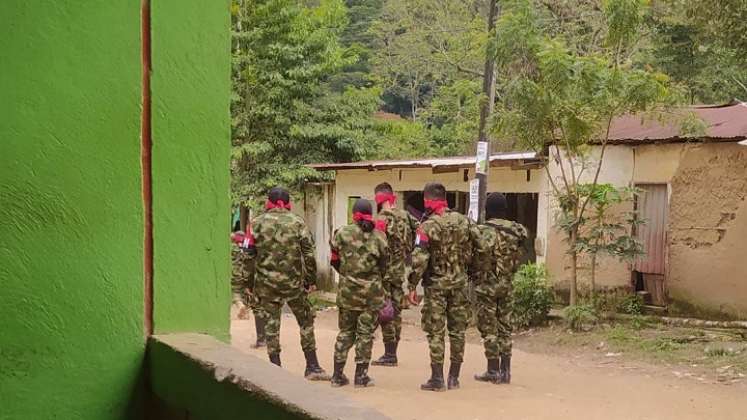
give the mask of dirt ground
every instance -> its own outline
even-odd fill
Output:
[[[482,348],[472,332],[466,349],[460,390],[438,393],[419,391],[419,385],[429,376],[428,351],[424,334],[417,324],[417,309],[405,311],[407,322],[403,330],[403,340],[400,345],[399,366],[395,368],[372,367],[369,374],[377,381],[374,388],[356,389],[351,386],[334,389],[327,383],[314,383],[335,392],[343,393],[396,419],[475,420],[507,418],[516,419],[658,419],[692,419],[747,420],[747,386],[741,382],[731,382],[727,385],[671,369],[669,365],[632,362],[616,357],[595,357],[584,351],[572,357],[567,351],[554,352],[552,346],[538,347],[537,340],[525,342],[529,351],[524,351],[522,338],[518,337],[513,360],[513,383],[507,386],[478,383],[471,376],[483,370],[485,363]],[[291,314],[283,314],[281,337],[283,367],[302,376],[304,363],[295,321]],[[319,356],[322,366],[331,371],[333,345],[337,330],[337,315],[334,309],[318,312],[316,331]],[[254,336],[253,320],[234,320],[232,324],[233,345],[249,353],[266,358],[265,349],[253,350]],[[374,346],[374,357],[378,357],[384,350],[379,335]],[[345,372],[351,378],[354,369],[352,349]]]

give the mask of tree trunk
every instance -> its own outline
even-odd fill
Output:
[[[576,305],[578,292],[577,287],[577,274],[578,258],[578,254],[576,250],[576,244],[578,235],[577,228],[573,228],[570,239],[569,244],[571,251],[571,268],[570,291],[570,305]]]
[[[596,298],[596,269],[597,253],[593,251],[591,258],[591,275],[590,280],[591,294],[591,298],[594,299]]]

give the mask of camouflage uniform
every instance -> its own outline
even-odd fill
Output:
[[[511,331],[512,280],[515,273],[522,245],[528,235],[526,228],[519,223],[500,219],[490,219],[485,224],[478,227],[478,234],[474,242],[473,277],[476,299],[478,327],[483,340],[486,359],[496,359],[501,355],[512,355]]]
[[[401,330],[401,306],[404,298],[403,285],[405,279],[407,266],[411,256],[414,239],[414,234],[418,223],[407,211],[397,208],[383,209],[379,214],[379,218],[386,221],[386,233],[389,250],[389,260],[388,267],[383,284],[386,297],[391,299],[395,312],[394,319],[382,327],[383,343],[395,343],[400,340]]]
[[[465,216],[447,209],[442,215],[434,214],[421,224],[417,232],[416,247],[413,253],[413,271],[409,278],[409,290],[413,292],[422,276],[425,293],[425,301],[422,310],[422,327],[427,335],[430,351],[431,364],[444,364],[445,334],[447,327],[450,341],[450,361],[457,364],[462,363],[465,343],[465,334],[470,314],[467,286],[468,275],[467,270],[470,264],[472,255],[472,239],[476,232],[476,228]]]
[[[373,333],[375,329],[379,309],[384,305],[384,293],[382,282],[387,269],[388,245],[383,233],[376,231],[364,232],[356,223],[339,228],[330,242],[333,255],[338,255],[340,279],[338,290],[337,303],[339,310],[338,320],[339,330],[335,346],[334,359],[335,363],[344,363],[351,346],[356,345],[356,364],[369,364],[371,357]]]
[[[232,247],[232,276],[231,283],[234,296],[239,297],[245,306],[252,310],[255,317],[263,320],[263,314],[259,306],[256,294],[247,294],[245,290],[253,283],[253,279],[250,277],[254,275],[254,259],[245,251],[234,244]]]
[[[316,350],[314,327],[315,311],[308,299],[306,288],[316,284],[316,265],[313,239],[302,218],[287,210],[275,208],[268,210],[256,218],[251,224],[256,246],[256,255],[254,265],[253,283],[250,287],[258,300],[258,305],[266,318],[265,331],[269,355],[279,354],[280,350],[279,334],[282,306],[287,303],[294,315],[300,328],[301,346],[305,352]]]

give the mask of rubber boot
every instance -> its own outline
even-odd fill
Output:
[[[431,364],[431,368],[432,372],[431,378],[425,383],[421,385],[421,390],[441,392],[446,391],[446,387],[444,383],[443,370],[443,364]]]
[[[349,384],[349,380],[344,373],[345,362],[334,362],[334,368],[333,375],[331,379],[331,387],[341,387]]]
[[[500,356],[499,379],[499,383],[504,384],[511,384],[511,355],[503,354]]]
[[[447,386],[449,390],[455,390],[460,388],[459,377],[460,372],[461,362],[451,362],[447,382]]]
[[[371,387],[375,385],[373,379],[368,376],[368,363],[360,363],[356,365],[356,370],[354,380],[354,386],[357,388]]]
[[[270,362],[278,366],[281,366],[281,362],[280,355],[279,353],[272,353],[274,354],[269,354],[269,356]]]
[[[316,350],[309,351],[305,351],[304,354],[306,361],[306,366],[304,375],[307,380],[314,381],[327,381],[331,379],[331,378],[320,366],[317,359]]]
[[[372,362],[373,365],[377,366],[381,366],[396,367],[398,364],[397,356],[397,352],[398,342],[391,343],[384,343],[385,349],[385,353],[379,359]]]
[[[490,382],[495,384],[499,382],[499,359],[487,359],[487,371],[482,374],[475,374],[474,376],[475,380],[485,382]]]
[[[267,346],[266,345],[265,330],[265,321],[259,318],[255,315],[254,317],[255,321],[255,326],[257,339],[254,348],[259,348]]]

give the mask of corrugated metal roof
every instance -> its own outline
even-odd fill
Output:
[[[704,121],[707,127],[705,137],[692,138],[680,136],[679,124],[675,121],[670,122],[645,120],[637,115],[629,115],[620,117],[614,120],[611,127],[609,140],[611,144],[619,143],[675,142],[695,140],[716,141],[735,141],[747,138],[747,104],[740,102],[735,102],[727,105],[715,106],[695,106],[683,110],[693,112]]]
[[[405,168],[427,168],[438,169],[470,167],[475,165],[475,156],[460,156],[453,157],[426,159],[365,161],[348,163],[335,163],[313,164],[308,166],[321,171],[328,170],[355,169],[366,169],[371,170]],[[492,166],[510,165],[516,163],[539,163],[536,152],[512,152],[512,153],[493,154],[490,159]]]

